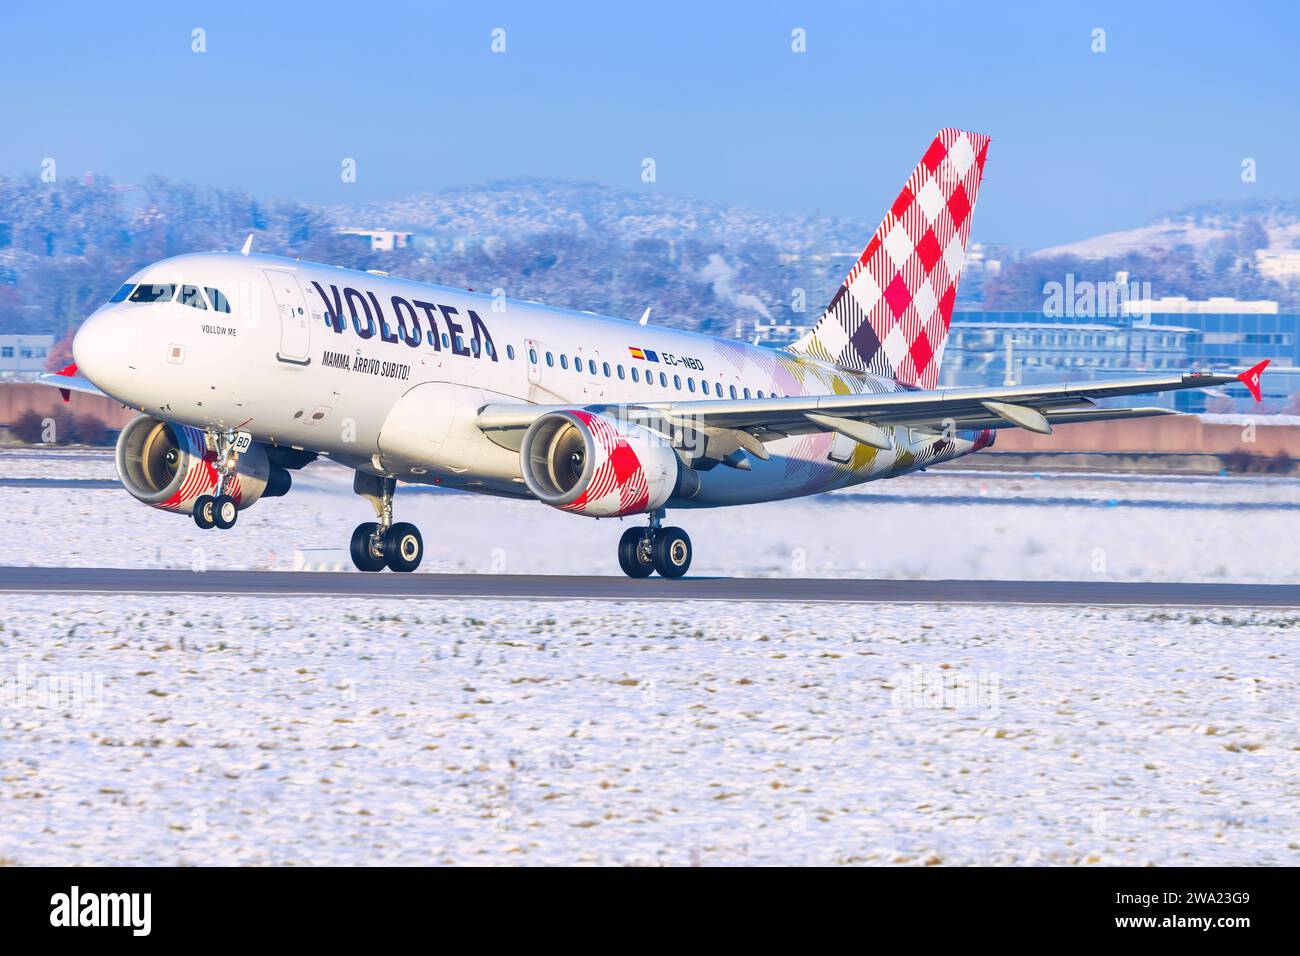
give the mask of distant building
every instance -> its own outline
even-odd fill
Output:
[[[339,235],[354,236],[368,240],[371,251],[391,251],[395,249],[405,248],[409,243],[414,233],[384,229],[364,229],[348,227],[339,230]]]
[[[38,372],[44,370],[46,362],[55,342],[55,337],[51,335],[0,335],[0,372]]]
[[[1276,312],[1276,303],[1273,310],[1212,313],[1196,310],[1112,319],[1064,316],[1048,323],[1040,312],[955,312],[940,374],[943,385],[1001,385],[1007,380],[1006,343],[1011,336],[1011,379],[1026,384],[1097,377],[1120,377],[1186,369],[1220,370],[1246,368],[1268,358],[1272,364],[1263,379],[1264,398],[1274,409],[1300,389],[1300,314]],[[1183,411],[1205,411],[1210,396],[1197,390],[1145,397],[1129,404],[1162,404]],[[1254,411],[1254,404],[1243,386],[1225,386],[1219,394],[1232,400],[1237,411]],[[1003,355],[991,354],[1000,345]]]
[[[1220,314],[1229,313],[1241,315],[1250,314],[1278,314],[1278,302],[1271,300],[1240,300],[1229,297],[1211,297],[1205,300],[1192,300],[1182,296],[1166,296],[1157,298],[1128,300],[1122,304],[1122,312],[1127,315],[1142,316],[1154,314]]]
[[[943,371],[966,384],[1017,384],[1026,371],[1071,371],[1085,369],[1128,369],[1148,371],[1186,368],[1189,360],[1189,342],[1195,333],[1190,328],[1168,325],[1147,325],[1095,322],[1070,324],[1044,321],[1012,322],[974,318],[982,313],[958,313],[951,327],[944,352]]]
[[[775,317],[767,320],[755,320],[750,340],[754,344],[777,348],[785,347],[796,341],[809,331],[810,325],[794,321],[788,315],[780,318]]]
[[[982,243],[975,242],[970,244],[963,263],[963,271],[982,270],[991,275],[995,275],[1001,272],[1003,262],[1001,257],[1004,251],[1002,246],[988,246]]]

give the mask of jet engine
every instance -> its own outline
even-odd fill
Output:
[[[581,409],[547,412],[532,423],[526,431],[521,444],[521,470],[529,490],[541,501],[559,509],[593,517],[611,517],[651,512],[661,507],[676,490],[683,467],[667,441],[644,427]]]
[[[161,421],[143,414],[129,423],[121,432],[116,447],[116,464],[119,477],[126,490],[138,500],[153,507],[183,514],[192,514],[195,499],[201,495],[214,493],[217,481],[216,453],[206,448],[204,432],[200,429]],[[271,463],[265,445],[255,443],[239,456],[235,472],[229,477],[226,490],[237,502],[241,511],[263,497],[274,497],[286,494],[291,485],[291,476],[285,468]]]

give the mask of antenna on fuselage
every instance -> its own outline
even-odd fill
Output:
[[[647,307],[641,317],[639,321],[639,326],[646,326],[651,312],[651,307]]]
[[[249,256],[252,246],[254,235],[250,233],[240,249],[242,256]]]

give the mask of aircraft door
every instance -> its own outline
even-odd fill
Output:
[[[599,350],[592,350],[585,359],[585,370],[583,376],[582,391],[587,400],[591,402],[603,400],[605,393],[605,386],[604,367],[606,363],[601,359]]]
[[[541,367],[543,348],[535,339],[524,339],[525,359],[527,364],[528,380],[530,384],[535,385],[539,384],[541,380]]]
[[[281,362],[305,366],[310,364],[310,316],[302,290],[295,276],[288,272],[267,269],[265,273],[270,282],[280,321],[280,343],[276,358]]]

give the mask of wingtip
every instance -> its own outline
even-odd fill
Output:
[[[1243,383],[1257,403],[1262,401],[1262,394],[1260,382],[1263,371],[1270,364],[1270,359],[1265,359],[1237,376],[1237,379]]]

